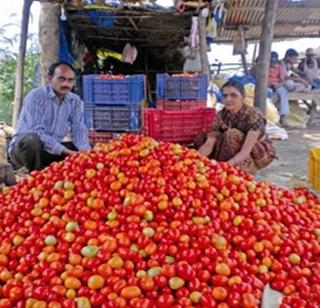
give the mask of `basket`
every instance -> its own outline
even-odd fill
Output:
[[[125,105],[140,104],[141,101],[145,99],[145,75],[140,74],[128,76],[122,79],[103,79],[103,75],[84,75],[82,81],[83,87],[82,91],[83,95],[83,99],[85,103],[89,103],[107,105]]]
[[[157,90],[157,99],[187,100],[202,100],[207,98],[207,91],[208,85],[207,76],[203,74],[196,76],[170,76],[166,74],[157,74],[156,78]]]
[[[85,104],[85,114],[84,119],[87,127],[96,131],[117,131],[121,132],[130,131],[137,131],[141,129],[141,105],[115,106],[106,106],[89,104]]]
[[[156,108],[161,110],[174,111],[183,110],[187,110],[199,108],[205,108],[207,104],[206,100],[174,100],[158,99],[156,103]]]
[[[158,140],[173,142],[187,143],[193,141],[196,135],[202,132],[207,132],[211,127],[216,114],[214,109],[210,108],[203,108],[186,111],[167,111],[155,109],[144,109],[144,133]]]
[[[309,150],[308,165],[308,181],[316,191],[320,191],[320,148],[313,148]]]

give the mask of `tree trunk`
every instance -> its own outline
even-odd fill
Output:
[[[258,60],[256,77],[255,100],[255,106],[261,109],[261,110],[265,115],[266,113],[267,85],[268,83],[268,74],[270,62],[270,58],[271,48],[273,38],[274,30],[274,25],[276,18],[276,8],[277,10],[279,0],[266,0],[265,15],[263,21],[262,28],[262,32],[260,40],[260,44]]]
[[[17,122],[18,116],[20,111],[23,93],[24,69],[25,57],[27,41],[28,31],[28,27],[30,8],[33,0],[24,0],[22,17],[20,38],[19,53],[17,61],[16,75],[15,86],[15,92],[14,97],[13,108],[12,125],[15,129]]]
[[[209,82],[210,80],[210,73],[208,57],[207,53],[207,49],[206,30],[206,20],[207,18],[202,15],[202,10],[201,10],[198,16],[198,27],[199,31],[200,47],[200,54],[202,73],[207,75]]]
[[[60,7],[58,4],[46,3],[41,3],[41,9],[39,23],[39,33],[40,55],[41,84],[44,85],[46,82],[46,77],[49,66],[54,63],[58,61],[59,57],[59,21]]]

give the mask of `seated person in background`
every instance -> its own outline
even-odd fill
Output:
[[[16,130],[9,146],[9,156],[15,168],[26,167],[29,171],[42,169],[55,161],[63,160],[66,156],[75,154],[79,150],[90,150],[90,145],[88,139],[87,128],[85,127],[83,115],[83,104],[79,96],[71,92],[75,81],[75,72],[73,67],[67,63],[59,62],[50,66],[48,73],[48,78],[49,84],[43,87],[35,89],[29,92],[25,98],[19,118]],[[70,128],[71,134],[72,142],[63,143],[62,141]]]
[[[308,48],[306,51],[306,58],[303,59],[299,65],[299,69],[303,77],[308,81],[311,86],[312,89],[320,89],[320,59],[317,59],[315,50],[312,48]]]
[[[285,80],[286,80],[284,71],[283,67],[280,63],[278,54],[275,52],[271,52],[269,72],[268,75],[268,87],[275,93],[279,96],[280,100],[279,108],[280,120],[280,124],[285,127],[289,126],[288,125],[285,118],[289,113],[289,97],[288,90],[285,86]]]
[[[254,174],[257,170],[265,167],[270,164],[275,157],[275,151],[271,142],[266,135],[266,120],[258,109],[244,104],[245,92],[243,86],[239,83],[231,79],[222,86],[224,107],[217,115],[211,130],[208,134],[200,134],[194,141],[195,146],[201,154],[217,161],[224,161],[240,167],[243,170]]]
[[[285,80],[284,85],[288,90],[289,91],[300,91],[309,89],[309,83],[298,74],[300,73],[294,66],[294,65],[297,61],[299,54],[295,49],[288,49],[285,54],[285,56],[281,63],[283,66],[285,76]]]

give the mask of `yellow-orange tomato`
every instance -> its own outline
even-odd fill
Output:
[[[240,276],[233,276],[229,278],[228,283],[230,286],[236,284],[238,284],[242,282],[242,280]]]
[[[77,289],[81,287],[81,282],[78,278],[74,277],[67,277],[64,282],[65,287],[68,289]]]
[[[113,256],[110,260],[109,258],[108,265],[112,268],[120,268],[122,267],[124,263],[121,257],[119,256]]]
[[[225,300],[227,298],[228,294],[227,290],[223,287],[221,287],[217,286],[219,287],[214,287],[212,291],[212,295],[214,298],[215,299],[221,301]]]
[[[120,295],[125,299],[131,299],[137,297],[139,297],[141,294],[141,289],[137,286],[128,286],[124,288],[121,291]]]
[[[107,265],[109,264],[104,263],[100,265],[99,264],[98,271],[98,272],[101,276],[106,277],[110,276],[112,274],[112,270],[111,266]]]
[[[104,285],[104,278],[102,276],[98,275],[93,275],[89,277],[88,282],[88,284],[87,282],[89,288],[92,289],[99,289],[103,287]]]
[[[217,274],[219,274],[225,276],[229,276],[231,273],[231,271],[228,265],[224,263],[220,263],[216,265],[215,269]]]
[[[82,258],[79,254],[71,253],[70,252],[68,259],[69,263],[73,265],[76,265],[81,263],[81,258]]]
[[[146,291],[150,291],[154,289],[155,287],[155,283],[153,279],[153,278],[147,275],[145,276],[144,276],[140,279],[139,283],[142,289]]]

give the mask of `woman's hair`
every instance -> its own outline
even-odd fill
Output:
[[[75,74],[76,72],[74,68],[70,63],[64,62],[55,62],[57,63],[53,63],[49,68],[48,71],[48,75],[52,77],[54,76],[55,71],[58,66],[63,65],[68,66]]]
[[[233,87],[237,89],[241,94],[243,96],[245,96],[245,90],[242,84],[238,81],[232,79],[232,78],[227,81],[227,82],[223,84],[222,89],[222,90],[227,87]]]

